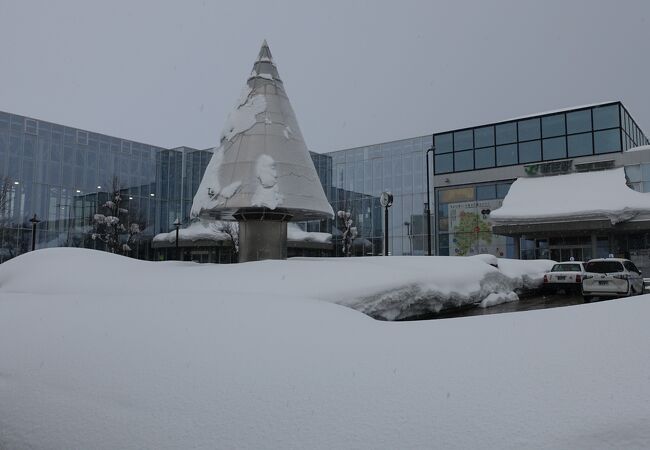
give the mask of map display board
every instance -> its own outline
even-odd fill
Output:
[[[487,219],[487,214],[501,206],[503,200],[489,200],[452,203],[448,204],[449,224],[449,254],[453,256],[465,256],[479,254],[490,254],[500,257],[506,257],[506,237],[493,235],[491,226]]]

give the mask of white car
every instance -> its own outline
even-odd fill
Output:
[[[585,265],[586,273],[583,278],[582,287],[584,301],[588,302],[594,297],[617,297],[637,295],[643,294],[644,288],[643,278],[641,272],[630,260],[617,258],[608,258],[604,259],[595,259],[588,261]]]
[[[546,292],[556,292],[563,289],[567,294],[569,291],[580,292],[582,287],[582,282],[585,272],[584,263],[581,261],[571,261],[567,262],[562,262],[554,265],[551,270],[544,275],[543,282],[543,287]]]

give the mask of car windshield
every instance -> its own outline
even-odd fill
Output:
[[[624,271],[623,266],[620,262],[616,261],[594,261],[586,264],[585,269],[587,272],[600,273],[609,273],[620,272]]]
[[[557,264],[553,266],[551,271],[554,272],[580,272],[581,268],[579,264],[573,263],[565,263],[563,264]]]

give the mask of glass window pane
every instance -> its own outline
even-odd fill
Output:
[[[648,163],[643,163],[645,164],[641,164],[641,181],[647,182],[650,181],[650,164]]]
[[[494,146],[494,127],[490,126],[488,127],[484,127],[475,129],[474,131],[475,147],[477,148],[489,146]]]
[[[488,185],[476,185],[476,200],[488,200],[496,198],[496,185],[492,184]]]
[[[524,141],[536,139],[540,138],[540,118],[532,118],[534,119],[523,120],[518,123],[519,141]]]
[[[517,164],[517,144],[513,144],[509,145],[498,146],[496,150],[497,154],[497,165],[500,166]]]
[[[605,153],[619,151],[621,150],[620,145],[620,129],[612,129],[614,130],[599,131],[594,133],[594,147],[595,153]]]
[[[50,150],[51,150],[50,156],[50,160],[54,162],[57,162],[61,160],[61,149],[60,145],[53,143],[51,146]]]
[[[567,133],[579,133],[589,131],[592,129],[591,124],[591,110],[582,110],[584,111],[579,111],[567,113],[566,117],[567,123]]]
[[[566,142],[565,137],[558,137],[560,138],[544,139],[543,142],[543,152],[544,160],[550,160],[555,159],[566,158]]]
[[[445,134],[437,135],[434,137],[435,141],[435,153],[439,154],[440,153],[445,153],[453,151],[453,142],[451,133],[447,133]]]
[[[458,152],[454,153],[454,158],[455,162],[454,171],[458,171],[473,170],[474,166],[473,167],[474,162],[473,159],[474,151],[465,151],[463,152]]]
[[[453,154],[446,154],[442,155],[435,155],[435,174],[442,173],[448,173],[453,172]]]
[[[506,196],[509,190],[511,184],[509,183],[500,183],[502,184],[497,184],[496,189],[497,187],[497,198],[502,199]]]
[[[33,158],[35,153],[36,145],[36,136],[26,135],[24,141],[23,151],[23,155],[28,158]]]
[[[47,180],[49,184],[54,185],[59,185],[60,183],[60,164],[55,162],[52,162],[48,164],[48,176]]]
[[[593,152],[592,137],[592,133],[584,133],[580,134],[568,136],[568,156],[573,157],[587,155],[591,155]]]
[[[641,180],[641,169],[640,165],[632,165],[630,166],[626,166],[625,169],[626,174],[630,182],[640,182]]]
[[[610,128],[619,126],[619,109],[618,104],[606,106],[593,108],[593,116],[594,128],[595,130],[599,129]]]
[[[487,148],[479,149],[475,150],[475,168],[478,169],[482,168],[495,167],[495,147],[489,147]]]
[[[458,151],[465,150],[473,148],[473,135],[472,130],[464,130],[466,131],[454,132],[454,150]]]
[[[446,203],[451,203],[471,201],[475,200],[475,191],[474,186],[467,186],[469,187],[464,187],[449,189],[444,190],[439,192],[439,204]]]
[[[517,138],[516,122],[496,125],[496,144],[502,144],[516,142]]]
[[[564,114],[557,114],[559,115],[547,116],[542,118],[542,131],[543,137],[548,137],[559,136],[565,134],[565,118]]]
[[[526,142],[519,144],[519,163],[526,163],[533,162],[541,160],[541,142],[538,140],[534,141]]]

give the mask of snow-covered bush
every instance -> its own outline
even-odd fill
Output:
[[[93,218],[94,224],[94,229],[91,235],[92,240],[98,240],[104,243],[108,252],[115,253],[128,254],[132,249],[131,245],[134,243],[141,231],[141,225],[136,222],[129,223],[129,210],[123,207],[124,202],[118,180],[114,178],[111,199],[107,200],[100,208],[103,210],[104,214],[98,212]]]
[[[344,256],[352,256],[352,244],[354,240],[358,234],[357,228],[353,226],[353,222],[351,218],[351,213],[348,211],[343,211],[341,210],[337,212],[337,217],[339,218],[340,228],[342,232],[342,240],[343,246],[342,250]]]

